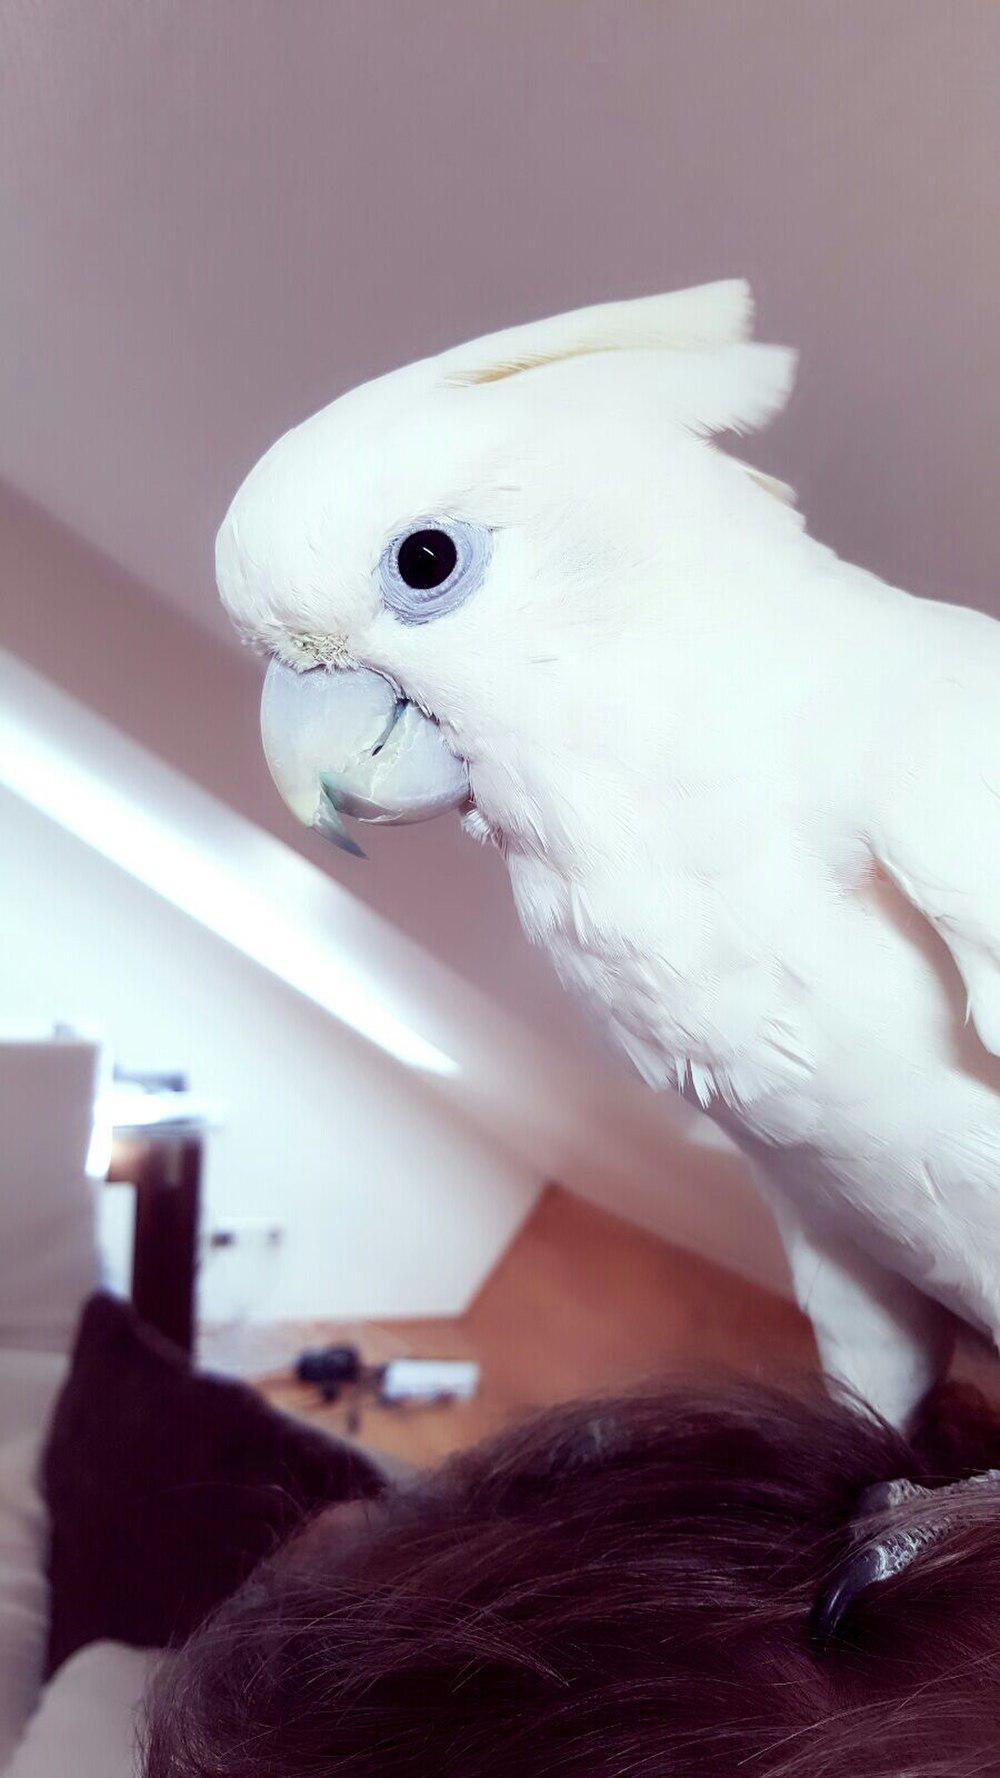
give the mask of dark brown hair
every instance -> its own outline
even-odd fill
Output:
[[[562,1409],[454,1462],[428,1482],[361,1510],[370,1523],[347,1531],[321,1522],[261,1568],[175,1659],[155,1691],[149,1718],[146,1778],[724,1778],[981,1778],[1000,1772],[1000,1508],[974,1497],[958,1507],[946,1534],[855,1608],[846,1640],[821,1655],[809,1641],[808,1618],[819,1587],[845,1552],[858,1495],[871,1484],[904,1475],[934,1485],[1000,1462],[1000,1431],[983,1404],[943,1394],[909,1444],[855,1406],[745,1386],[721,1393],[677,1391]]]

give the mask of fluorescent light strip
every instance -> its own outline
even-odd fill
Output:
[[[0,711],[0,782],[46,816],[401,1063],[442,1077],[458,1074],[458,1064],[388,1011],[354,970],[322,943],[300,929],[272,900],[236,872],[208,856],[184,836],[35,733]]]

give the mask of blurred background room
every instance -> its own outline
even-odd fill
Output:
[[[911,590],[1000,610],[993,433],[1000,358],[997,324],[1000,11],[973,0],[711,0],[208,0],[139,7],[127,0],[8,0],[0,16],[0,1028],[0,1190],[8,1204],[34,1193],[33,1240],[59,1261],[59,1214],[44,1211],[46,1182],[67,1169],[91,1180],[105,1277],[155,1324],[217,1368],[258,1381],[279,1404],[419,1462],[468,1442],[523,1407],[668,1372],[729,1365],[764,1376],[815,1363],[809,1329],[792,1305],[776,1233],[735,1152],[703,1117],[628,1076],[520,933],[502,859],[463,836],[457,819],[366,840],[367,860],[349,860],[297,826],[272,789],[257,738],[261,665],[233,636],[213,590],[213,537],[236,485],[271,438],[358,381],[487,330],[580,305],[742,274],[754,284],[761,336],[800,348],[800,378],[788,414],[747,454],[794,485],[813,529],[840,552]],[[382,1397],[454,1389],[464,1401],[407,1407]],[[398,1360],[455,1360],[469,1369],[394,1373]],[[327,1358],[296,1379],[304,1350]]]

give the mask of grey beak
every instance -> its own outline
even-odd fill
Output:
[[[449,745],[438,725],[411,703],[399,697],[387,680],[370,669],[315,669],[301,674],[274,660],[267,670],[261,703],[261,726],[265,755],[279,793],[296,817],[354,856],[365,855],[344,826],[344,815],[369,823],[396,824],[424,820],[469,801],[468,768]]]

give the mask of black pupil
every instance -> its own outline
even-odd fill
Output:
[[[457,559],[457,549],[452,539],[446,532],[436,529],[424,529],[408,535],[399,546],[397,557],[397,567],[402,580],[414,590],[430,590],[443,584],[454,570]]]

